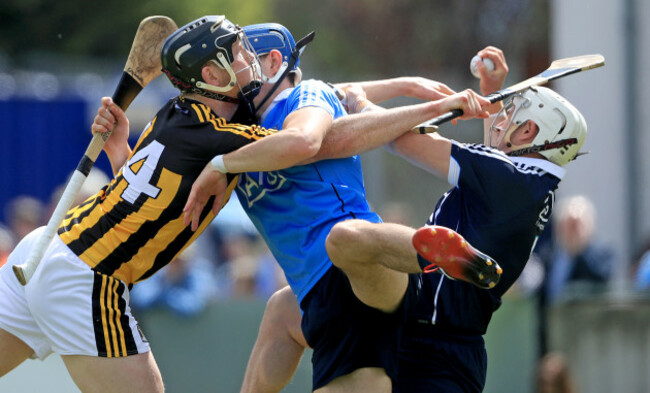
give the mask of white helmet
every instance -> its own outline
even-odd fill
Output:
[[[488,140],[489,146],[499,146],[502,139],[513,149],[508,155],[517,156],[535,152],[539,153],[555,164],[562,166],[575,159],[587,136],[587,127],[584,117],[572,104],[555,92],[547,88],[538,86],[530,88],[514,95],[507,102],[496,117],[491,126],[489,137],[493,135],[499,135],[495,144]],[[539,132],[530,144],[514,146],[510,140],[510,136],[520,125],[525,124],[530,119],[539,127]],[[510,121],[503,126],[503,119],[510,115]]]

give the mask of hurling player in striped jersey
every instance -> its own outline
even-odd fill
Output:
[[[419,260],[421,267],[441,266],[435,254],[440,225],[454,229],[475,247],[496,259],[504,270],[499,282],[495,287],[483,288],[462,280],[453,280],[444,269],[456,265],[448,264],[436,273],[410,275],[409,291],[418,301],[409,311],[399,352],[398,378],[392,390],[397,392],[481,392],[485,384],[487,356],[483,339],[492,314],[501,305],[501,297],[519,276],[551,214],[556,189],[565,172],[563,166],[575,159],[586,137],[587,130],[584,118],[574,106],[550,89],[539,87],[522,92],[506,102],[489,107],[492,117],[486,121],[484,144],[462,144],[436,134],[418,135],[407,132],[390,143],[391,149],[415,164],[448,180],[452,188],[440,198],[425,227],[416,230],[402,225],[351,220],[339,223],[332,228],[327,241],[327,251],[335,264],[345,261],[360,265],[371,265],[385,259]],[[307,344],[300,329],[300,314],[296,298],[285,288],[276,293],[269,301],[248,366],[243,392],[278,392],[291,378]],[[488,47],[477,53],[482,57],[488,57],[496,64],[492,72],[479,64],[482,95],[501,89],[508,71],[504,55],[499,48]],[[354,135],[338,134],[338,150],[358,153],[387,142],[388,132],[366,133],[363,141]],[[387,99],[391,91],[398,92],[396,80],[362,83],[370,100],[375,96]],[[367,102],[368,112],[382,112],[381,108]],[[346,121],[352,122],[356,116],[347,116]],[[365,113],[357,116],[373,116]]]
[[[164,388],[161,376],[147,341],[129,308],[129,288],[152,275],[169,263],[197,238],[215,215],[208,209],[201,213],[199,231],[191,231],[182,221],[183,208],[192,184],[212,157],[245,145],[273,133],[260,127],[231,121],[241,104],[249,104],[260,86],[259,63],[243,32],[222,15],[201,17],[172,33],[163,44],[161,56],[163,70],[181,94],[168,101],[146,127],[133,150],[128,144],[129,128],[125,114],[105,97],[93,125],[93,132],[105,132],[116,127],[104,147],[115,173],[113,180],[83,202],[69,211],[45,253],[40,265],[29,283],[21,287],[12,271],[12,266],[24,262],[43,228],[30,232],[16,247],[0,271],[0,377],[30,357],[43,359],[53,352],[60,354],[74,382],[82,392],[163,392]],[[227,182],[233,187],[238,177],[228,176]]]

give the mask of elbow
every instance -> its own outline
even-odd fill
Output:
[[[291,154],[297,161],[301,161],[308,160],[315,157],[318,153],[321,148],[322,143],[322,139],[313,136],[301,134],[297,138],[293,138],[292,142],[289,147]]]
[[[316,156],[319,152],[321,148],[322,144],[322,140],[310,140],[305,145],[303,150],[303,154],[305,158],[312,158]]]

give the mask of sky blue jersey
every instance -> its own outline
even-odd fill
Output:
[[[289,284],[300,302],[309,291],[332,265],[325,248],[325,240],[332,226],[342,220],[358,218],[380,223],[380,217],[371,211],[366,200],[360,157],[356,155],[350,158],[321,161],[280,171],[247,173],[241,175],[236,190],[240,202],[283,269]],[[292,112],[305,107],[318,107],[328,112],[334,119],[347,114],[331,87],[324,83],[314,80],[306,80],[293,89],[287,89],[279,94],[263,116],[262,127],[281,129],[286,117]]]

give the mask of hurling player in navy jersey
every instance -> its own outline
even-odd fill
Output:
[[[461,144],[434,134],[424,136],[407,133],[391,143],[392,149],[409,160],[435,174],[446,178],[453,187],[438,202],[426,224],[453,228],[475,246],[498,261],[504,272],[498,285],[490,289],[481,288],[463,281],[450,279],[446,274],[412,274],[409,290],[417,295],[417,304],[410,312],[399,354],[398,377],[394,387],[395,392],[481,392],[485,383],[487,360],[483,338],[492,314],[500,305],[500,298],[520,274],[551,213],[555,190],[564,174],[563,166],[575,158],[586,137],[586,124],[583,117],[571,104],[547,88],[532,88],[508,100],[503,108],[498,104],[489,108],[494,115],[485,131],[485,145]],[[268,303],[244,382],[245,392],[277,392],[290,380],[306,344],[300,330],[300,315],[295,298],[286,288],[277,292]],[[350,220],[334,225],[328,239],[328,252],[332,260],[350,260],[360,265],[388,258],[417,259],[423,267],[438,262],[433,252],[440,230],[429,225],[418,230],[395,224],[374,224],[359,220]],[[497,66],[490,72],[480,62],[481,92],[486,95],[501,88],[508,71],[503,52],[497,48],[487,47],[477,55],[490,58]],[[363,143],[353,136],[339,135],[340,144],[358,152],[375,146],[385,135],[367,133]],[[387,95],[390,85],[383,81],[376,84],[369,82],[364,85],[370,91],[379,84]],[[369,141],[373,134],[378,140]]]
[[[397,343],[403,317],[401,310],[409,279],[408,273],[422,271],[416,259],[407,262],[396,260],[381,264],[363,266],[329,258],[325,245],[330,229],[338,222],[354,219],[376,223],[382,220],[370,209],[366,198],[359,156],[328,149],[321,151],[331,131],[341,127],[339,120],[348,117],[343,105],[332,88],[322,81],[310,80],[301,81],[297,65],[302,39],[297,45],[286,28],[276,24],[245,26],[244,31],[260,57],[263,74],[268,78],[255,102],[255,108],[263,127],[282,131],[230,153],[215,157],[195,183],[196,192],[188,199],[186,222],[196,228],[195,219],[205,204],[193,197],[229,172],[241,173],[236,190],[241,203],[281,266],[300,305],[303,335],[313,350],[313,390],[321,391],[389,392],[395,379]],[[401,132],[434,113],[440,114],[453,107],[462,107],[466,118],[488,115],[482,108],[490,103],[471,90],[452,95],[436,93],[438,100],[412,107],[410,114],[401,116],[407,123],[388,127]],[[493,285],[498,278],[498,266],[490,260],[481,270],[485,275],[484,286]],[[455,236],[440,238],[450,251],[463,241],[451,230],[441,227],[441,231]],[[374,128],[394,121],[397,112],[388,112],[373,117]],[[350,96],[347,104],[357,110],[368,102]],[[472,254],[485,263],[489,256]],[[469,256],[471,247],[467,246],[464,252]]]

